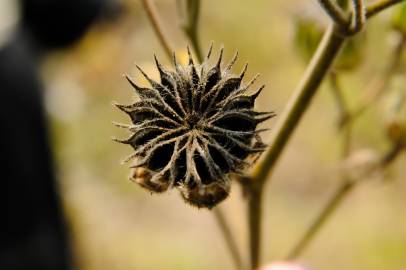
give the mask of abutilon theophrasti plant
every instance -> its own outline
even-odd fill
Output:
[[[208,63],[212,48],[200,67],[195,66],[189,50],[189,63],[185,67],[178,64],[174,55],[174,71],[167,70],[155,59],[160,76],[160,82],[153,81],[137,66],[152,87],[145,88],[138,86],[127,75],[126,77],[139,97],[139,101],[129,105],[116,105],[131,117],[132,125],[119,125],[128,129],[132,134],[128,139],[116,141],[133,146],[134,152],[126,161],[132,161],[131,179],[152,192],[159,193],[174,187],[178,189],[185,201],[195,206],[211,208],[228,196],[230,188],[232,174],[243,174],[245,169],[251,164],[266,147],[258,134],[265,129],[257,129],[258,124],[274,116],[273,112],[257,112],[253,109],[255,101],[264,86],[260,87],[256,92],[250,95],[246,93],[257,77],[254,77],[247,85],[242,83],[247,64],[239,76],[232,75],[230,71],[237,58],[237,53],[229,64],[222,70],[222,48],[217,63],[210,68]]]

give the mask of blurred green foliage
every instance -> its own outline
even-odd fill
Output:
[[[318,17],[321,15],[314,12],[311,15],[307,14],[298,15],[294,17],[295,23],[295,38],[294,42],[301,56],[307,63],[315,51],[322,37],[324,29],[326,28],[326,24]],[[364,33],[349,40],[335,63],[334,68],[339,71],[350,71],[358,67],[362,62],[364,56],[363,53],[363,46],[366,41],[366,37]]]
[[[392,17],[392,23],[394,28],[400,31],[405,35],[406,35],[406,4],[402,4],[397,7],[394,8],[394,11]]]

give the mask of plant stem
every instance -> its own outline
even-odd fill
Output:
[[[203,57],[199,41],[198,34],[198,25],[200,14],[200,7],[201,1],[199,0],[186,0],[187,2],[186,10],[187,12],[186,16],[187,16],[185,24],[182,27],[186,35],[189,39],[194,50],[196,54],[196,56],[199,62],[203,62]]]
[[[381,158],[380,163],[380,167],[383,168],[385,167],[395,160],[402,151],[403,150],[405,149],[405,146],[403,142],[399,142],[397,143],[392,145],[392,148]]]
[[[347,103],[343,95],[342,90],[340,86],[339,79],[337,72],[333,71],[330,73],[329,80],[330,78],[331,89],[338,112],[339,116],[338,117],[338,127],[342,126],[341,125],[345,120],[348,116],[349,110]]]
[[[288,260],[292,260],[299,256],[305,249],[317,233],[334,211],[346,195],[351,191],[354,186],[354,182],[349,179],[345,172],[342,175],[342,183],[327,203],[321,212],[306,231],[304,235],[294,247],[287,257]],[[347,103],[343,95],[338,79],[338,75],[333,71],[330,76],[331,86],[339,113],[338,127],[341,128],[344,120],[351,117]],[[341,155],[344,161],[350,154],[352,131],[350,123],[344,127],[343,134],[342,150]]]
[[[311,241],[320,230],[329,218],[345,198],[356,185],[359,181],[353,181],[344,173],[342,177],[342,183],[337,190],[329,200],[321,212],[311,224],[297,244],[294,247],[287,257],[288,261],[295,259],[301,255]],[[338,82],[337,74],[333,73],[331,75],[331,80],[332,88],[340,115],[340,127],[344,133],[342,152],[343,159],[347,158],[350,152],[350,146],[352,130],[352,121],[361,114],[356,113],[358,112],[351,113],[342,94],[342,92]],[[381,84],[379,84],[379,89],[383,89],[393,74],[397,67],[402,50],[404,41],[400,41],[395,48],[393,57],[383,78]],[[403,146],[399,143],[394,145],[381,159],[379,168],[383,168],[392,162],[400,152]],[[374,95],[375,98],[378,95]]]
[[[251,264],[251,269],[255,269],[260,264],[260,238],[262,214],[262,197],[264,184],[268,176],[298,123],[309,105],[312,98],[328,71],[346,38],[336,34],[336,27],[332,23],[327,30],[301,81],[291,97],[281,118],[275,128],[276,137],[271,142],[272,147],[265,153],[262,161],[254,168],[248,200],[248,214],[250,238]]]
[[[141,1],[150,21],[157,36],[166,54],[169,59],[172,60],[173,49],[171,47],[167,37],[165,36],[164,31],[160,22],[158,13],[154,5],[153,4],[152,0],[141,0]]]
[[[271,147],[264,153],[261,162],[257,163],[252,172],[251,191],[248,204],[248,212],[250,230],[251,256],[251,265],[253,270],[259,264],[261,219],[262,190],[267,179],[286,145],[309,105],[313,97],[330,68],[343,45],[348,37],[345,32],[340,31],[340,25],[335,23],[331,23],[317,49],[300,82],[289,101],[284,111],[274,129],[275,135],[270,143]],[[400,2],[403,0],[392,0],[394,1],[383,0],[378,3],[368,6],[365,12],[366,18],[372,17],[379,12],[392,5]],[[330,203],[334,209],[336,204],[333,199]],[[345,186],[342,190],[348,190]],[[345,193],[347,191],[339,191]]]
[[[260,265],[261,243],[261,237],[262,211],[262,200],[264,188],[262,183],[258,182],[256,184],[252,184],[247,188],[249,188],[247,196],[248,208],[248,219],[250,242],[250,265],[252,270],[256,269]]]
[[[346,27],[347,27],[349,21],[348,20],[346,15],[341,8],[336,2],[337,1],[327,0],[320,0],[318,1],[320,5],[331,19],[335,23],[341,27],[345,28]]]
[[[342,183],[327,203],[321,212],[311,224],[299,241],[294,247],[287,257],[287,260],[292,260],[298,257],[305,249],[317,233],[344,198],[353,188],[355,182],[350,180],[344,172],[342,178]],[[339,116],[338,127],[341,128],[344,120],[351,117],[348,106],[342,92],[338,79],[338,74],[331,72],[330,76],[331,88],[338,108]],[[343,131],[344,132],[343,136],[342,151],[341,156],[344,161],[349,156],[352,131],[351,133],[351,125],[346,125]]]
[[[224,215],[218,205],[217,207],[212,210],[218,225],[228,248],[236,269],[241,270],[243,269],[243,266],[241,258],[238,247],[231,232],[229,225],[228,225]]]
[[[382,94],[383,94],[386,87],[390,82],[393,76],[397,70],[399,66],[406,43],[406,36],[402,35],[399,39],[393,50],[389,63],[381,76],[370,83],[367,88],[364,92],[366,93],[363,97],[361,104],[353,113],[352,111],[352,116],[345,119],[342,126],[344,127],[350,124],[360,117],[370,106],[372,104],[377,101]]]
[[[344,181],[338,188],[317,217],[311,224],[299,241],[294,247],[287,257],[287,260],[293,260],[300,256],[307,246],[317,233],[320,230],[327,220],[339,205],[349,192],[353,189],[355,185],[353,181]]]
[[[294,247],[287,257],[288,260],[293,260],[300,256],[306,248],[311,241],[320,230],[329,218],[334,212],[351,191],[357,186],[361,179],[355,180],[345,176],[342,183],[337,190],[329,200],[320,213],[306,231],[299,241]],[[396,159],[396,158],[401,152],[404,148],[404,144],[403,146],[402,143],[396,143],[382,156],[378,166],[374,169],[383,169]]]
[[[349,109],[349,107],[344,97],[338,78],[338,74],[335,72],[331,72],[330,78],[331,86],[332,91],[336,102],[339,115],[338,118],[338,128],[343,134],[342,148],[341,155],[343,160],[347,158],[350,152],[351,148],[352,128],[351,124],[345,125],[343,128],[343,124],[353,117]]]
[[[272,145],[265,154],[261,162],[257,164],[253,171],[253,180],[262,182],[265,181],[268,175],[273,168],[281,153],[308,106],[318,88],[343,44],[348,37],[338,34],[337,25],[331,24],[325,34],[303,77],[298,86],[289,100],[285,110],[280,119],[277,123],[275,129],[275,136],[269,145]],[[369,5],[366,10],[366,17],[368,18],[393,5],[405,1],[403,0],[383,0],[373,4]]]
[[[366,8],[366,18],[369,18],[388,8],[393,5],[398,4],[404,1],[405,0],[380,0],[382,1],[378,1],[370,5]]]
[[[366,20],[366,10],[364,4],[364,0],[352,0],[353,18],[351,27],[351,31],[354,33],[356,33],[360,31],[364,25]]]
[[[238,251],[237,245],[235,242],[230,229],[221,210],[216,208],[212,211],[223,235],[224,239],[236,266],[236,269],[242,269],[241,257]],[[160,42],[160,43],[169,59],[172,60],[172,55],[173,51],[168,40],[169,40],[165,35],[159,20],[159,16],[155,8],[150,0],[141,0],[150,20],[151,23]],[[201,55],[200,46],[193,47],[197,50],[196,53],[197,55]],[[195,36],[197,37],[197,31],[195,31]],[[198,42],[196,37],[195,42]]]
[[[187,24],[183,28],[187,37],[188,37],[191,43],[196,54],[197,59],[199,63],[202,63],[202,53],[200,45],[198,39],[198,33],[197,24],[199,16],[200,10],[200,0],[188,0],[187,5],[187,18],[188,16]],[[215,207],[212,211],[222,234],[225,242],[227,246],[236,269],[241,270],[243,269],[243,265],[241,256],[239,251],[238,246],[232,233],[230,227],[227,222],[225,216],[219,207]]]
[[[274,129],[276,135],[270,143],[271,147],[265,152],[262,161],[253,169],[253,181],[265,182],[268,175],[272,170],[281,153],[298,124],[325,76],[328,72],[336,56],[343,45],[346,38],[336,33],[335,27],[332,23],[327,30],[319,46],[298,86],[289,100],[287,106],[276,125]]]

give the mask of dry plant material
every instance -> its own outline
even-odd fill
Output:
[[[174,187],[178,189],[186,202],[198,207],[211,208],[226,198],[229,194],[231,182],[230,175],[243,173],[246,168],[252,164],[259,153],[263,152],[266,146],[258,134],[265,129],[257,129],[258,124],[274,116],[274,112],[255,112],[254,104],[264,85],[251,95],[245,94],[256,78],[255,76],[248,84],[242,84],[247,65],[239,76],[232,75],[230,71],[237,58],[237,53],[226,67],[221,68],[223,49],[221,49],[217,63],[211,68],[208,63],[211,52],[211,47],[206,59],[200,67],[195,66],[190,51],[188,65],[182,66],[174,59],[174,71],[166,70],[155,58],[160,77],[160,82],[154,81],[138,68],[150,84],[151,88],[143,88],[137,85],[127,76],[128,80],[139,96],[140,100],[130,105],[116,105],[131,117],[132,125],[119,125],[126,128],[133,134],[127,139],[118,141],[132,146],[135,152],[126,160],[132,162],[132,180],[153,193],[160,193]]]

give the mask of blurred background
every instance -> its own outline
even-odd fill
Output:
[[[123,0],[121,14],[112,20],[104,20],[94,25],[80,41],[68,50],[55,51],[47,57],[41,68],[41,75],[45,82],[45,106],[51,130],[52,150],[56,157],[57,178],[69,229],[75,263],[80,270],[174,269],[234,269],[214,219],[209,211],[194,209],[184,203],[175,190],[161,195],[152,195],[128,180],[129,169],[119,162],[132,152],[129,147],[112,142],[111,136],[127,136],[123,131],[114,127],[112,121],[128,123],[127,117],[110,105],[115,101],[129,105],[136,97],[121,75],[127,73],[142,84],[146,83],[135,70],[135,62],[153,76],[158,75],[153,62],[153,53],[166,65],[170,65],[153,31],[140,2],[135,0]],[[267,186],[264,212],[263,261],[279,260],[285,256],[340,182],[340,152],[341,136],[337,130],[337,109],[327,82],[318,93],[278,164],[271,181]],[[272,110],[280,114],[305,68],[306,61],[297,49],[295,38],[297,18],[308,9],[321,21],[326,19],[314,0],[283,1],[202,0],[200,31],[202,47],[206,50],[213,40],[216,56],[220,46],[224,45],[226,62],[238,48],[240,56],[234,70],[238,74],[245,61],[249,62],[248,79],[257,73],[262,74],[256,86],[265,83],[267,87],[260,98],[257,106],[259,110]],[[370,179],[358,187],[345,201],[299,260],[313,269],[343,269],[404,270],[406,263],[406,156],[402,155],[387,171],[386,180]],[[341,79],[345,95],[351,107],[356,107],[369,81],[380,74],[387,64],[395,37],[390,25],[390,10],[371,20],[361,42],[365,55],[351,72],[343,72]],[[380,153],[389,146],[385,129],[385,95],[355,123],[353,149],[372,149]],[[156,4],[162,17],[163,25],[179,56],[185,62],[187,41],[180,29],[182,15],[176,0],[157,0]],[[239,186],[234,185],[230,197],[220,206],[225,211],[241,249],[246,256],[247,248],[245,207]],[[0,44],[5,44],[19,22],[18,2],[14,0],[0,0]],[[406,59],[402,58],[402,67],[391,87],[405,90]],[[272,135],[272,130],[263,135],[266,143]],[[277,119],[266,124],[272,127]]]

